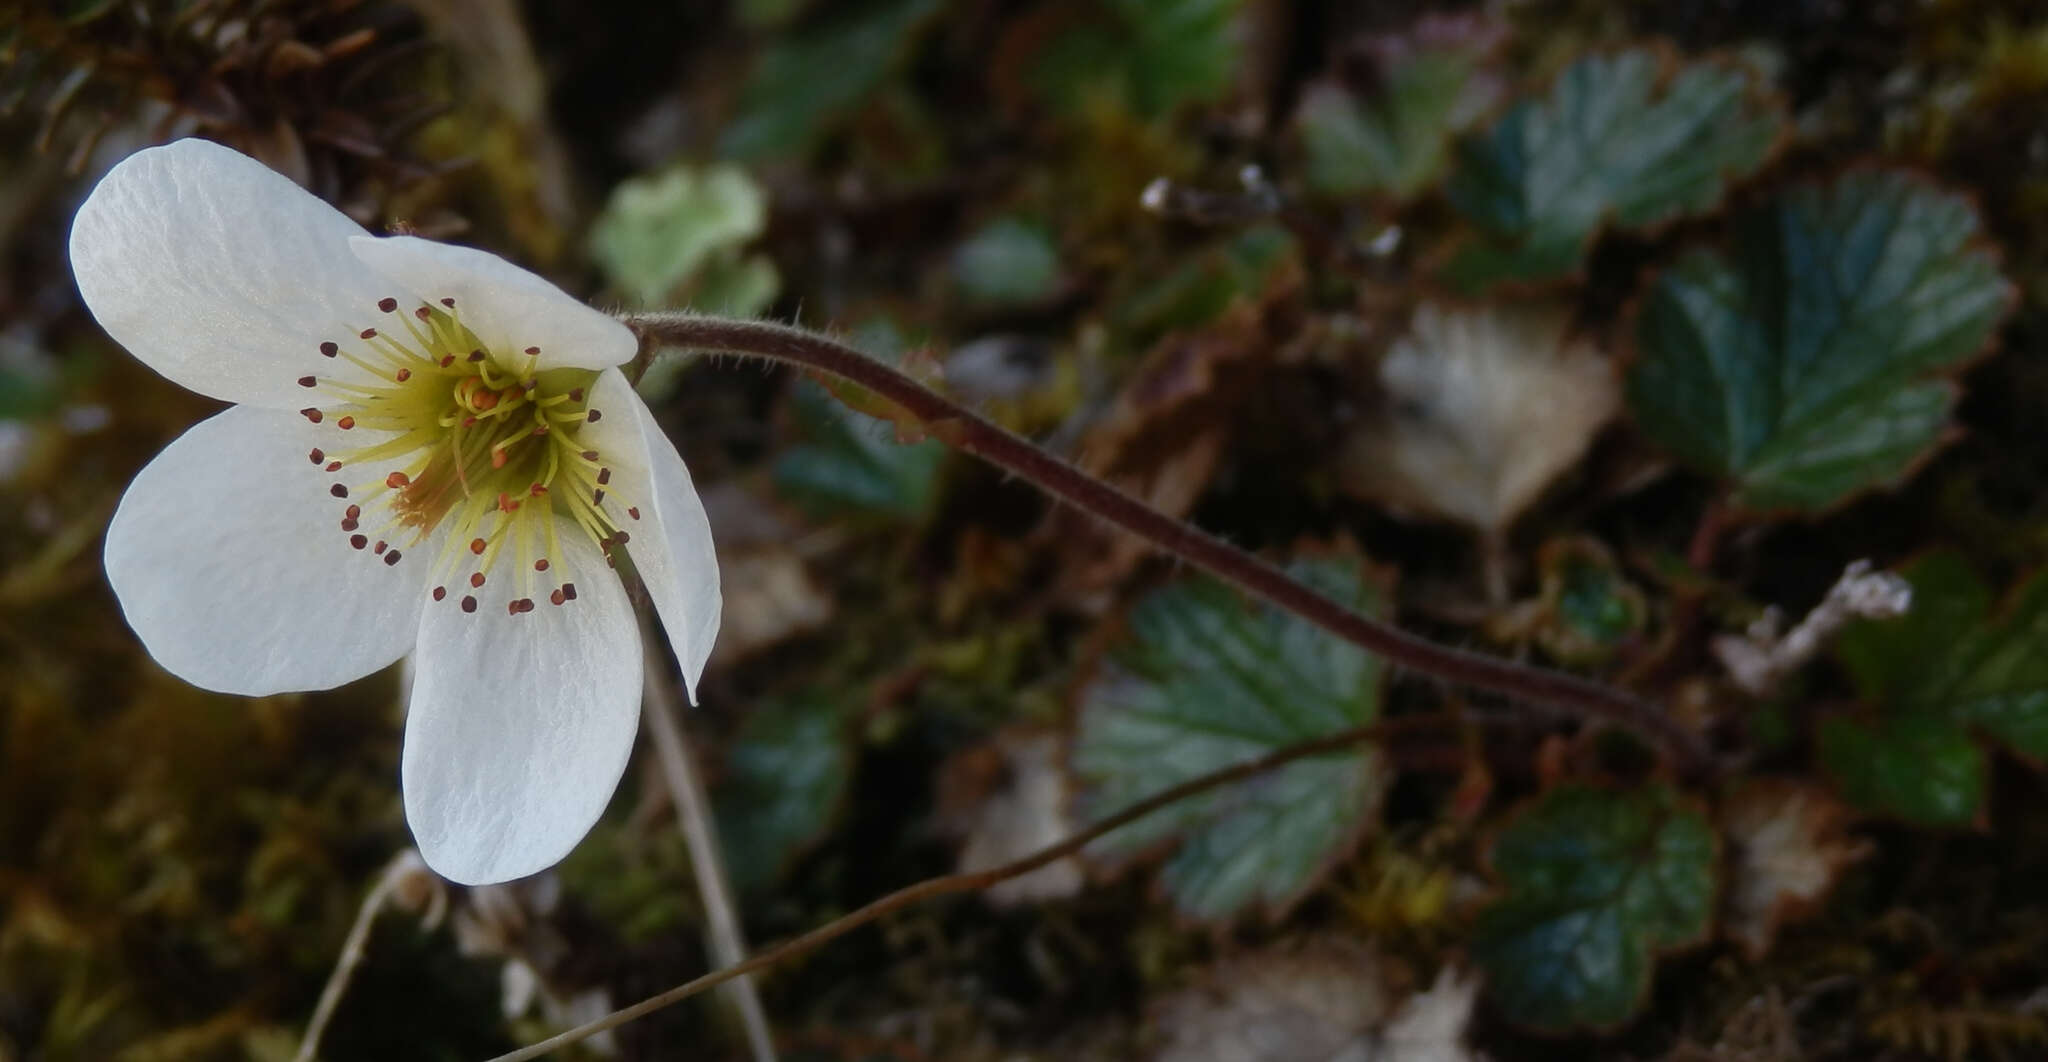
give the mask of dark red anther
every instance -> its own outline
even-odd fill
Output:
[[[556,589],[550,595],[549,599],[551,603],[556,606],[562,605],[566,599],[562,589]]]
[[[301,415],[305,417],[311,422],[316,424],[321,423],[323,415],[319,409],[309,407],[300,411]]]
[[[310,375],[301,377],[297,381],[299,386],[307,388],[312,388],[317,386],[317,377]]]
[[[433,588],[431,595],[433,600],[437,602],[444,600],[446,596],[446,588],[442,586],[437,586]]]
[[[471,362],[482,362],[485,358],[485,352],[479,348],[469,353],[467,360]]]
[[[635,520],[640,519],[640,513],[637,507],[629,507],[627,510],[629,517]]]
[[[567,395],[570,402],[582,402],[585,393],[583,388],[578,387],[570,390]]]
[[[619,530],[613,536],[613,541],[614,545],[624,546],[630,542],[630,537],[628,533],[623,530]]]
[[[387,487],[396,490],[406,488],[409,484],[409,478],[403,471],[393,471],[387,477],[385,481]]]
[[[587,411],[587,421],[591,423],[595,423],[601,420],[602,415],[600,410],[593,408]]]
[[[352,416],[345,415],[337,421],[337,427],[343,430],[350,430],[354,427],[356,422]]]
[[[328,472],[334,472],[340,470],[343,466],[342,462],[338,460],[334,460],[329,462],[323,469]]]
[[[393,549],[384,555],[384,562],[388,566],[394,566],[401,558],[401,551]]]
[[[312,464],[318,465],[325,461],[325,456],[323,451],[318,448],[314,448],[309,451],[309,458]]]
[[[473,538],[469,545],[470,551],[476,555],[480,555],[484,552],[486,545],[484,538]]]
[[[537,560],[534,565],[534,570],[538,572],[545,572],[550,568],[550,563],[548,559],[543,557]]]
[[[360,534],[354,534],[349,540],[351,547],[358,550],[366,548],[368,544],[367,536]]]
[[[456,358],[452,353],[444,356],[438,362],[439,366],[444,368],[452,365]]]
[[[442,305],[452,310],[456,305],[455,300],[451,297],[444,297],[439,300]]]
[[[345,517],[340,524],[341,529],[346,532],[353,532],[359,529],[359,521],[352,517]]]
[[[605,497],[605,491],[597,488],[594,492],[592,501],[594,505],[601,505]]]
[[[410,368],[400,368],[396,371],[394,379],[398,382],[403,383],[410,379],[412,374]]]
[[[373,328],[366,328],[359,333],[359,338],[365,340],[374,339],[377,335],[377,331]]]
[[[414,310],[414,315],[420,320],[424,322],[430,320],[432,311],[428,306],[423,305],[418,307]]]
[[[538,356],[540,353],[540,349],[536,346],[530,346],[524,349],[524,353],[529,356]]]
[[[388,313],[395,312],[398,306],[398,302],[395,298],[387,297],[380,300],[377,305],[380,311]]]
[[[560,591],[566,600],[575,600],[577,597],[577,593],[573,583],[564,583]]]
[[[374,545],[373,552],[380,555],[384,554],[388,546],[387,542],[383,540],[377,540]]]
[[[463,612],[468,613],[474,613],[477,608],[477,600],[472,596],[464,596],[461,601],[461,607]]]
[[[348,490],[345,485],[337,483],[332,485],[330,489],[330,494],[336,498],[346,498],[348,495]]]
[[[339,350],[337,343],[330,341],[324,341],[319,346],[319,351],[324,357],[333,358],[338,356]]]
[[[595,481],[600,485],[604,485],[609,483],[611,476],[611,470],[608,467],[604,468],[600,468]]]
[[[583,451],[579,455],[583,460],[595,462],[600,456],[597,450],[592,449]]]
[[[480,588],[486,581],[484,574],[481,572],[476,572],[471,575],[469,581],[472,588]]]

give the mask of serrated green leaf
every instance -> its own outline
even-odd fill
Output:
[[[1582,59],[1565,70],[1546,97],[1513,107],[1490,132],[1464,141],[1447,191],[1452,202],[1485,236],[1464,248],[1446,268],[1446,278],[1469,291],[1503,280],[1531,281],[1558,277],[1576,268],[1591,236],[1608,220],[1635,229],[1714,207],[1732,182],[1757,169],[1768,156],[1784,124],[1777,110],[1758,105],[1754,79],[1740,68],[1704,64],[1688,65],[1666,80],[1663,60],[1653,51],[1640,49]]]
[[[1819,731],[1822,761],[1850,801],[1862,808],[1924,825],[1968,825],[1978,818],[1987,789],[1988,760],[1973,734],[1993,740],[2037,764],[2048,760],[2048,602],[2048,576],[2037,576],[2022,586],[2008,609],[1994,619],[1991,591],[1961,555],[1943,552],[1922,557],[1900,573],[1914,586],[1911,611],[1895,620],[1858,622],[1842,632],[1836,644],[1837,655],[1876,714],[1870,719],[1827,719]]]
[[[738,115],[719,140],[725,155],[746,160],[795,157],[806,153],[829,128],[861,105],[884,81],[906,53],[915,32],[938,6],[936,0],[895,0],[845,16],[809,32],[776,41],[760,54],[741,92]]]
[[[838,712],[826,695],[814,693],[761,704],[748,714],[727,752],[726,771],[711,795],[728,869],[735,887],[744,894],[769,888],[799,853],[828,829],[851,774],[851,756]]]
[[[1715,834],[1706,816],[1661,784],[1628,793],[1569,783],[1548,791],[1504,828],[1492,848],[1491,864],[1506,887],[1505,894],[1482,912],[1474,929],[1473,954],[1488,976],[1488,989],[1502,1014],[1518,1024],[1545,1032],[1617,1025],[1634,1015],[1648,989],[1656,954],[1701,937],[1708,930],[1717,891]]]
[[[792,407],[811,442],[787,450],[774,465],[773,477],[777,487],[799,501],[826,513],[882,515],[899,518],[916,518],[928,510],[936,494],[937,472],[946,454],[944,443],[930,439],[908,444],[898,442],[891,426],[846,407],[811,381],[800,381],[792,392]]]
[[[1953,385],[1926,375],[1954,367],[1983,349],[2011,294],[1991,253],[1977,242],[1979,222],[1969,202],[1899,172],[1857,171],[1824,186],[1802,187],[1743,221],[1732,252],[1693,250],[1656,280],[1635,325],[1640,356],[1630,371],[1629,399],[1639,421],[1658,441],[1695,465],[1734,481],[1736,502],[1754,508],[1821,509],[1861,489],[1896,480],[1937,443],[1954,400]]]
[[[1069,111],[1083,110],[1093,97],[1108,96],[1123,102],[1133,113],[1146,118],[1165,116],[1183,104],[1214,100],[1227,90],[1240,64],[1241,41],[1235,23],[1243,0],[1111,0],[1082,6],[1086,14],[1046,46],[1031,68],[1031,81],[1041,97]]]
[[[1047,298],[1058,288],[1060,273],[1058,253],[1044,227],[1012,216],[993,221],[960,246],[953,255],[952,272],[962,292],[977,302],[996,305],[1030,304]]]
[[[1309,188],[1329,196],[1384,192],[1403,198],[1414,196],[1438,179],[1448,163],[1451,141],[1484,107],[1491,93],[1475,88],[1484,79],[1475,79],[1483,53],[1491,46],[1493,34],[1477,26],[1461,37],[1446,34],[1437,39],[1418,29],[1416,41],[1401,40],[1383,48],[1375,92],[1362,96],[1331,80],[1310,85],[1294,117],[1304,151],[1304,175]]]
[[[1152,593],[1131,611],[1128,636],[1084,693],[1071,765],[1081,784],[1081,817],[1104,816],[1189,778],[1256,758],[1283,746],[1368,723],[1379,715],[1381,661],[1289,615],[1247,602],[1233,590],[1204,578],[1189,578]],[[1276,917],[1344,855],[1374,820],[1388,776],[1377,750],[1363,747],[1302,760],[1255,778],[1180,802],[1105,837],[1092,850],[1099,856],[1128,857],[1170,840],[1179,842],[1161,875],[1178,909],[1190,918],[1218,922],[1258,905]],[[1325,559],[1295,565],[1296,577],[1370,614],[1381,610],[1383,594],[1354,560]]]

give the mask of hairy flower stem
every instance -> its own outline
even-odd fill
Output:
[[[1620,690],[1570,675],[1444,646],[1363,615],[1294,580],[1276,566],[1174,517],[1087,473],[890,366],[830,338],[779,324],[676,313],[647,313],[622,318],[643,340],[692,350],[770,359],[843,378],[900,406],[935,436],[1038,487],[1049,495],[1397,665],[1453,683],[1482,689],[1628,727],[1656,745],[1686,774],[1705,774],[1711,763],[1703,743],[1656,706]]]
[[[769,948],[736,965],[714,971],[587,1024],[489,1060],[493,1062],[526,1062],[682,1001],[707,990],[813,950],[849,932],[922,901],[944,895],[977,892],[1067,858],[1101,836],[1170,805],[1216,787],[1253,777],[1306,757],[1335,751],[1398,733],[1443,726],[1449,717],[1436,714],[1404,716],[1348,729],[1280,748],[1266,755],[1184,781],[1140,801],[1055,844],[1023,858],[990,869],[931,878],[897,890],[810,931]]]

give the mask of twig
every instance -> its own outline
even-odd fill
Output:
[[[1783,614],[1773,605],[1743,636],[1721,635],[1710,644],[1737,686],[1753,696],[1765,696],[1787,675],[1806,665],[1844,626],[1857,619],[1891,619],[1910,612],[1914,588],[1902,577],[1886,571],[1873,571],[1871,561],[1862,558],[1849,564],[1839,580],[1816,607],[1791,632],[1780,635]]]
[[[1056,499],[1149,542],[1152,546],[1261,598],[1395,664],[1445,680],[1563,709],[1581,717],[1605,719],[1630,728],[1656,744],[1687,774],[1705,774],[1712,766],[1703,742],[1654,705],[1622,691],[1577,677],[1441,645],[1361,614],[1293,579],[1279,568],[1208,533],[1165,514],[1112,485],[1094,477],[888,365],[824,336],[777,324],[674,313],[648,313],[622,317],[644,340],[692,350],[751,356],[787,363],[844,378],[902,407],[938,437],[1034,485]]]
[[[988,870],[939,876],[905,887],[808,932],[774,946],[737,965],[702,976],[588,1024],[490,1060],[494,1062],[525,1062],[671,1005],[726,982],[802,954],[907,907],[938,896],[977,891],[1033,871],[1071,855],[1103,835],[1192,795],[1278,768],[1296,760],[1409,730],[1443,725],[1448,718],[1440,715],[1417,715],[1381,721],[1288,746],[1258,758],[1185,781],[1141,801],[1037,853]]]
[[[718,840],[705,793],[677,718],[678,707],[670,685],[658,675],[653,662],[665,658],[643,621],[644,656],[649,662],[644,685],[643,714],[653,737],[656,754],[687,844],[700,897],[704,905],[713,964],[728,970],[745,963],[747,950],[731,894]],[[739,1015],[754,1062],[775,1062],[776,1056],[763,1007],[753,978],[741,975],[721,988]]]
[[[311,1062],[315,1057],[325,1029],[336,1011],[354,972],[364,958],[368,934],[376,918],[396,891],[414,875],[424,875],[433,893],[420,899],[420,905],[426,908],[429,923],[437,922],[446,900],[440,881],[426,867],[416,850],[407,849],[387,865],[362,903],[294,1057],[294,1062]],[[407,899],[401,897],[401,906],[409,905]]]

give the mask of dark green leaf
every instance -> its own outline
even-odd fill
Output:
[[[1305,155],[1305,179],[1312,190],[1333,196],[1383,192],[1406,199],[1436,181],[1449,161],[1450,139],[1484,110],[1490,97],[1489,79],[1477,77],[1480,62],[1497,37],[1490,24],[1439,19],[1417,27],[1412,36],[1375,40],[1377,62],[1375,91],[1363,96],[1330,79],[1307,88],[1295,118]]]
[[[1920,826],[1965,826],[1976,820],[1988,785],[1985,753],[1961,725],[1936,713],[1912,712],[1869,720],[1830,718],[1822,722],[1818,735],[1820,758],[1848,802],[1867,811],[1894,816]]]
[[[50,379],[48,374],[33,374],[0,367],[0,420],[24,419],[50,412],[61,403],[63,389],[59,381]]]
[[[1489,990],[1502,1014],[1518,1024],[1544,1031],[1616,1026],[1634,1015],[1648,989],[1656,954],[1698,939],[1708,930],[1717,890],[1715,834],[1706,817],[1661,784],[1628,793],[1566,783],[1543,795],[1505,827],[1493,846],[1490,863],[1507,891],[1479,916],[1472,945],[1475,958],[1487,972]]]
[[[1148,345],[1166,332],[1209,324],[1219,317],[1238,299],[1258,296],[1299,250],[1292,236],[1278,226],[1258,225],[1244,230],[1227,241],[1191,257],[1188,261],[1115,303],[1117,326],[1138,346]]]
[[[1563,73],[1547,97],[1516,105],[1489,133],[1465,140],[1448,191],[1453,203],[1485,236],[1464,249],[1447,268],[1448,279],[1469,290],[1503,280],[1534,280],[1558,277],[1576,268],[1590,237],[1608,220],[1635,229],[1714,207],[1732,182],[1756,170],[1768,156],[1784,124],[1777,110],[1760,104],[1752,76],[1732,66],[1690,64],[1667,78],[1664,61],[1652,50],[1633,50],[1580,60]]]
[[[1861,489],[1896,480],[1938,442],[1954,399],[1952,384],[1926,376],[1955,366],[1982,350],[2012,294],[1992,255],[1978,240],[1978,218],[1968,202],[1900,173],[1859,170],[1825,186],[1803,187],[1743,221],[1732,252],[1692,251],[1656,280],[1635,326],[1639,356],[1629,380],[1629,402],[1646,430],[1686,460],[1735,482],[1737,502],[1753,508],[1821,509]]]
[[[1120,100],[1141,118],[1167,115],[1182,104],[1214,100],[1227,90],[1239,65],[1240,37],[1235,23],[1242,0],[1112,0],[1083,7],[1087,14],[1046,46],[1032,69],[1032,82],[1041,96],[1068,110],[1082,110],[1091,98],[1106,96]]]
[[[1970,735],[1973,731],[2036,763],[2048,760],[2048,602],[2048,576],[2037,576],[2022,586],[2004,615],[1992,619],[1992,594],[1966,560],[1953,553],[1935,553],[1920,559],[1901,572],[1913,586],[1912,611],[1896,620],[1856,623],[1839,636],[1837,654],[1876,713],[1871,719],[1830,719],[1820,729],[1822,760],[1850,800],[1862,808],[1929,825],[1968,825],[1978,818],[1987,787],[1985,755]]]
[[[909,444],[899,443],[890,425],[849,409],[811,381],[800,381],[792,391],[792,407],[811,442],[786,451],[773,467],[776,486],[802,502],[826,512],[877,514],[912,519],[927,511],[935,496],[938,470],[947,452],[943,443],[929,439]]]
[[[1081,818],[1101,817],[1194,776],[1253,759],[1289,744],[1368,723],[1379,715],[1381,662],[1293,616],[1246,602],[1234,590],[1197,577],[1154,592],[1132,609],[1129,636],[1084,692],[1071,766],[1083,784]],[[1376,750],[1363,747],[1306,759],[1264,775],[1183,801],[1111,834],[1094,847],[1098,855],[1130,856],[1167,841],[1180,842],[1163,871],[1163,883],[1179,909],[1191,918],[1216,922],[1258,905],[1277,917],[1372,825],[1388,777]],[[1297,564],[1296,574],[1330,595],[1372,614],[1380,609],[1383,595],[1355,561],[1329,559]]]
[[[728,750],[726,772],[712,794],[721,842],[736,889],[751,894],[772,885],[791,860],[825,831],[837,809],[851,771],[851,757],[834,703],[823,694],[809,694],[759,705],[749,713]]]
[[[907,50],[914,32],[938,6],[935,0],[892,0],[798,36],[775,42],[760,55],[742,91],[738,114],[719,142],[724,154],[743,159],[800,156],[835,123],[857,108],[880,86]]]

